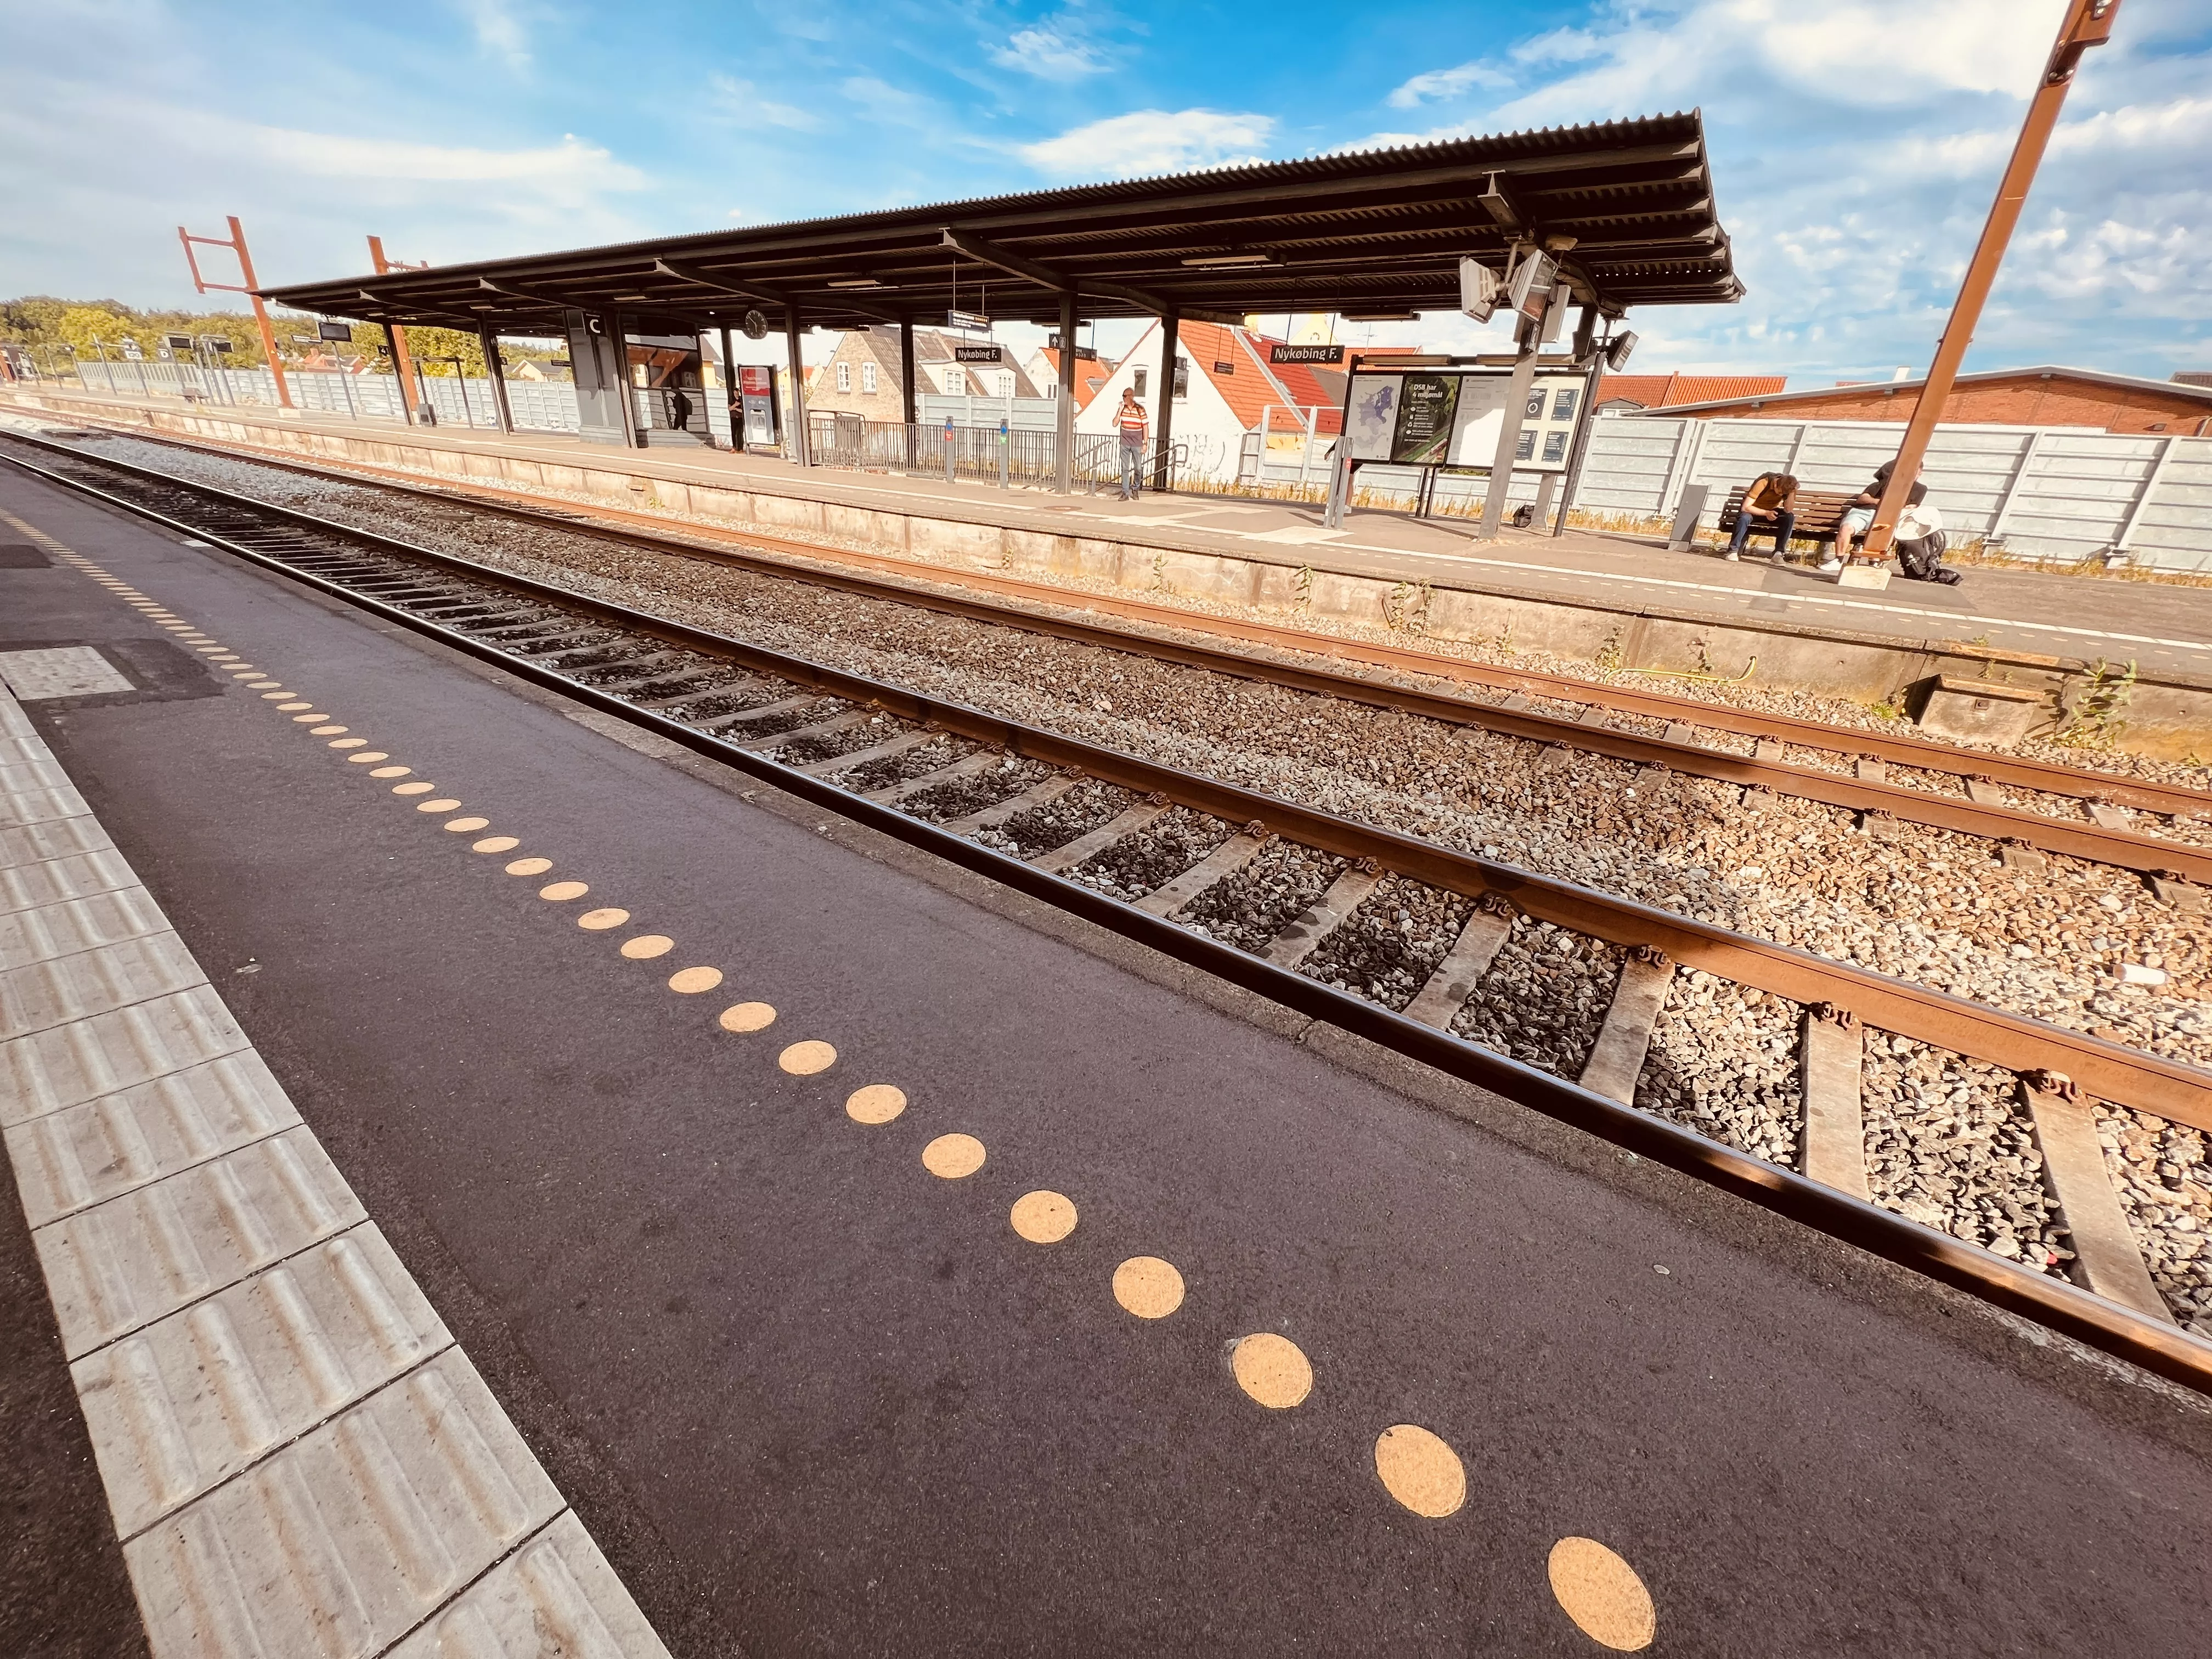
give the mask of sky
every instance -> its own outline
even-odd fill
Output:
[[[42,293],[161,307],[195,301],[174,229],[220,234],[227,213],[244,219],[263,283],[361,273],[370,232],[398,258],[453,262],[1342,149],[1701,108],[1719,207],[1748,295],[1738,305],[1641,310],[1636,369],[1785,373],[1797,386],[1925,368],[2063,9],[2063,0],[1588,0],[1588,3],[1121,4],[818,0],[608,5],[583,0],[387,0],[374,7],[304,0],[0,0],[11,66],[0,104],[0,295]],[[2212,364],[2212,6],[2201,0],[2124,0],[2114,43],[2088,54],[1968,360],[1969,369],[2056,362],[2157,377]],[[1496,338],[1460,316],[1432,313],[1418,324],[1352,327],[1339,337],[1466,350]],[[1135,325],[1102,325],[1109,354]]]

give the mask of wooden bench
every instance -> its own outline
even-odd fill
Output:
[[[1855,496],[1808,491],[1800,489],[1795,501],[1796,522],[1792,540],[1808,540],[1817,544],[1835,540],[1844,514]],[[1721,512],[1717,529],[1724,538],[1733,535],[1749,486],[1740,486],[1730,490]],[[1755,527],[1753,534],[1766,533]]]

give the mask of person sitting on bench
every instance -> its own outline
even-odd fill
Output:
[[[1869,529],[1896,462],[1887,460],[1877,468],[1873,481],[1848,503],[1839,520],[1831,552],[1816,568],[1829,574],[1841,570],[1844,559]],[[1908,505],[1918,506],[1927,495],[1927,484],[1916,479],[1908,494]]]
[[[1794,508],[1799,486],[1795,476],[1771,471],[1760,474],[1747,489],[1739,507],[1732,541],[1723,556],[1729,562],[1738,562],[1751,533],[1771,532],[1775,538],[1774,558],[1779,562],[1785,555],[1797,520]]]

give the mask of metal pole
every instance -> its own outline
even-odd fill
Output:
[[[791,380],[791,438],[793,459],[802,467],[811,465],[810,437],[807,426],[800,314],[796,305],[785,307],[788,353],[788,367]]]
[[[264,305],[257,290],[258,284],[240,222],[235,216],[228,216],[227,221],[240,263],[245,287],[250,300],[272,374],[279,405],[287,408],[294,407],[286,378],[278,358],[272,327]]]
[[[395,375],[400,392],[404,419],[411,423],[418,419],[410,364],[404,330],[388,322],[384,325],[393,361]],[[380,236],[370,235],[366,239],[374,271],[380,276],[400,267],[386,258]]]
[[[1905,429],[1890,477],[1865,539],[1864,554],[1870,559],[1884,558],[1944,406],[2084,51],[2109,40],[2121,0],[2072,0],[1966,275],[1923,390]]]
[[[512,434],[514,429],[510,403],[504,380],[497,333],[488,322],[479,326],[479,341],[485,360],[497,428],[502,434]]]
[[[1174,365],[1179,338],[1180,317],[1171,310],[1160,317],[1163,343],[1159,381],[1161,387],[1155,429],[1156,457],[1152,487],[1155,492],[1165,493],[1170,486],[1174,401]]]
[[[1541,325],[1533,321],[1523,321],[1520,329],[1519,352],[1508,380],[1507,397],[1498,447],[1493,460],[1478,534],[1480,540],[1496,539],[1501,526],[1528,397],[1534,378]]]
[[[1073,437],[1075,372],[1076,293],[1072,289],[1063,290],[1060,298],[1060,347],[1055,416],[1057,456],[1055,490],[1063,495],[1072,494],[1073,486]]]

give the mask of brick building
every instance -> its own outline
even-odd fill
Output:
[[[1942,415],[1944,423],[2083,428],[2114,433],[2167,433],[2200,436],[2212,431],[2212,387],[2053,366],[1965,374],[1957,379]],[[1739,418],[1905,422],[1911,417],[1925,378],[1893,382],[1848,383],[1826,388],[1736,396],[1668,406],[1668,413],[1712,419]]]

